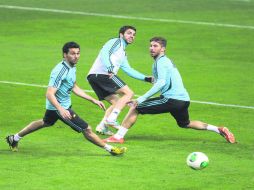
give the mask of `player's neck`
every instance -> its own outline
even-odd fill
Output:
[[[70,63],[68,61],[64,59],[64,62],[70,67],[74,67],[75,65],[76,64]]]
[[[165,53],[161,53],[157,55],[158,56],[153,57],[156,62],[160,57],[161,57],[165,55]]]
[[[124,47],[125,48],[126,48],[128,44],[126,40],[124,38],[120,37],[121,41],[122,40]]]

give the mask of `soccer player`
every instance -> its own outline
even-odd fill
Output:
[[[128,44],[133,43],[135,36],[136,32],[136,28],[132,26],[122,26],[119,31],[119,38],[114,38],[106,42],[100,52],[90,70],[87,77],[88,81],[100,100],[105,100],[112,105],[107,109],[103,118],[99,124],[96,128],[96,131],[101,134],[108,135],[114,134],[109,130],[107,126],[111,126],[116,128],[120,125],[117,122],[117,118],[121,111],[127,103],[131,100],[133,96],[133,91],[116,75],[120,67],[127,75],[128,75],[136,79],[142,80],[148,82],[152,82],[153,78],[149,76],[142,74],[131,67],[128,62],[125,50]]]
[[[124,143],[124,137],[128,130],[136,121],[139,114],[151,114],[170,113],[174,118],[177,122],[178,126],[186,129],[207,130],[212,131],[222,136],[230,143],[235,143],[235,139],[233,134],[225,127],[219,127],[198,121],[190,121],[189,118],[188,108],[190,103],[190,99],[188,93],[184,87],[181,77],[176,67],[169,58],[165,54],[167,40],[161,37],[155,37],[150,40],[150,53],[154,60],[153,69],[153,74],[155,82],[152,88],[143,95],[136,100],[131,102],[133,105],[124,119],[122,125],[119,129],[116,134],[104,140],[104,142]],[[161,95],[159,96],[161,97],[149,98],[160,91]]]
[[[80,118],[77,114],[71,107],[71,92],[84,99],[86,99],[99,106],[100,108],[105,109],[105,107],[103,103],[86,94],[76,83],[76,65],[80,57],[80,47],[77,43],[73,42],[69,42],[64,45],[62,49],[63,55],[63,59],[60,63],[55,66],[51,73],[49,82],[46,94],[46,111],[43,119],[38,120],[32,122],[15,135],[10,135],[5,138],[10,147],[12,151],[17,151],[18,145],[19,140],[25,136],[37,130],[54,125],[57,120],[59,119],[69,126],[75,131],[83,134],[85,138],[94,144],[104,149],[113,155],[118,155],[122,154],[126,151],[125,147],[120,148],[116,147],[106,144],[93,132],[91,128],[84,120]]]

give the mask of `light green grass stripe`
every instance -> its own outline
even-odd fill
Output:
[[[167,19],[153,18],[145,17],[123,16],[125,15],[111,15],[113,14],[96,13],[87,12],[75,11],[63,10],[57,9],[49,9],[45,8],[31,7],[15,6],[7,5],[0,5],[0,8],[13,9],[23,10],[34,11],[49,12],[67,14],[71,14],[82,15],[91,16],[108,17],[120,19],[127,19],[136,20],[149,21],[162,22],[175,23],[188,24],[203,25],[219,27],[237,28],[244,29],[249,29],[253,30],[254,28],[254,26],[242,25],[228,24],[216,23],[212,22],[192,21],[185,20]]]
[[[245,106],[241,105],[227,104],[223,104],[214,102],[200,101],[195,100],[191,100],[192,103],[206,104],[211,105],[220,106],[229,107],[240,108],[249,109],[253,109],[254,111],[254,106]],[[45,85],[31,84],[19,82],[7,81],[0,81],[0,83],[5,84],[19,85],[28,86],[44,88],[48,87]],[[94,91],[92,90],[84,90],[85,92],[94,93]],[[135,95],[135,97],[139,97],[141,95]]]

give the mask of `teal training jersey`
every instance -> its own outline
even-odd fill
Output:
[[[153,66],[153,74],[155,81],[155,82],[152,88],[146,93],[142,96],[137,99],[138,103],[140,103],[144,101],[155,94],[160,91],[161,95],[162,95],[166,98],[170,98],[178,100],[189,101],[190,101],[190,98],[188,93],[184,87],[181,76],[176,67],[166,55],[157,58],[154,63]]]
[[[71,92],[76,81],[76,67],[71,67],[69,64],[64,61],[61,62],[55,66],[51,73],[49,82],[48,87],[52,87],[57,88],[56,94],[55,95],[57,100],[60,104],[60,105],[66,109],[68,109],[71,105],[71,100],[70,95],[71,97]],[[56,110],[56,109],[46,97],[46,109],[51,110]]]

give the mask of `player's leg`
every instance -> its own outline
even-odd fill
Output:
[[[91,142],[92,143],[104,149],[113,155],[120,155],[124,153],[127,149],[124,147],[119,147],[121,148],[115,147],[114,147],[103,142],[92,130],[90,126],[82,119],[71,109],[69,108],[68,110],[70,113],[72,117],[71,119],[66,119],[62,118],[60,114],[59,115],[60,119],[74,130],[79,133],[81,132],[85,138]]]
[[[46,112],[43,119],[42,119],[35,121],[34,121],[27,125],[27,126],[17,133],[13,135],[10,135],[6,137],[6,140],[10,147],[12,151],[17,151],[18,146],[18,142],[22,139],[21,138],[33,132],[45,127],[53,125],[57,120],[58,118],[55,112],[56,111],[46,110]]]
[[[124,143],[124,137],[127,133],[129,129],[130,128],[134,125],[137,119],[138,115],[138,114],[137,110],[133,107],[131,107],[128,112],[123,121],[116,134],[108,138],[103,140],[105,142],[123,143]]]
[[[107,85],[102,88],[109,90],[107,91],[112,93],[109,94],[116,94],[120,95],[120,97],[114,105],[112,111],[106,119],[106,124],[112,126],[117,125],[117,118],[121,111],[131,99],[132,98],[134,94],[130,88],[117,76],[115,75],[112,76],[114,77],[108,78]]]
[[[117,101],[113,107],[113,109],[109,116],[107,117],[106,122],[109,125],[114,124],[117,120],[117,118],[121,111],[132,98],[134,94],[132,90],[126,85],[116,91],[115,93],[120,95],[121,96]]]
[[[201,121],[190,121],[190,123],[186,126],[189,128],[195,129],[198,130],[209,130],[215,132],[219,134],[220,133],[218,127],[216,126],[210,125]]]
[[[188,108],[189,106],[189,102],[182,101],[178,100],[171,100],[170,102],[172,110],[170,110],[171,115],[175,118],[179,127],[185,128],[189,128],[197,130],[207,130],[212,131],[223,136],[228,142],[233,143],[235,142],[235,139],[233,134],[225,127],[219,127],[209,124],[205,123],[201,121],[190,121],[189,118]]]
[[[111,131],[110,131],[108,127],[105,123],[105,121],[107,117],[111,112],[113,108],[112,104],[108,109],[106,109],[104,116],[101,120],[100,122],[96,127],[96,133],[103,135],[112,135],[115,134]]]
[[[21,138],[29,134],[42,128],[46,126],[47,126],[43,120],[44,119],[39,119],[41,120],[34,121],[29,124],[19,132],[16,134]]]
[[[207,130],[212,131],[216,133],[221,135],[222,136],[230,143],[236,143],[235,138],[232,132],[231,133],[227,127],[220,127],[209,124],[199,121],[190,121],[190,124],[189,122],[188,128],[190,128],[198,130]]]
[[[106,113],[106,117],[102,120],[106,119],[105,124],[109,125],[110,126],[117,126],[117,118],[121,111],[126,105],[127,102],[130,101],[133,96],[133,92],[130,89],[120,78],[115,75],[113,77],[109,77],[108,75],[97,74],[99,75],[90,75],[88,76],[88,80],[90,84],[96,93],[99,99],[101,100],[105,99],[108,101],[114,101],[112,105]],[[121,97],[116,99],[116,98],[115,94],[122,96]]]
[[[106,119],[112,111],[114,107],[114,106],[119,98],[118,95],[114,94],[112,94],[104,98],[107,102],[111,104],[111,106],[106,110],[103,118],[97,126],[96,128],[96,132],[103,135],[113,135],[113,134],[108,128],[105,124]],[[113,126],[111,126],[117,129],[120,127],[117,125]]]
[[[94,133],[93,132],[90,126],[89,126],[81,132],[83,133],[83,134],[85,138],[94,144],[100,147],[104,147],[105,146],[105,142],[104,144],[99,137]]]
[[[140,114],[157,114],[167,112],[169,111],[165,110],[165,103],[166,99],[162,97],[158,97],[156,98],[152,98],[147,100],[136,107],[131,106],[128,113],[125,117],[122,123],[122,124],[116,134],[106,139],[104,139],[104,143],[105,142],[124,143],[124,137],[127,133],[130,128],[134,125],[137,119],[139,113]]]
[[[89,126],[82,132],[84,136],[84,137],[92,143],[100,147],[105,149],[107,151],[113,155],[120,155],[126,152],[127,148],[125,147],[114,147],[102,141],[102,139],[101,139],[94,133],[93,132],[90,126]]]
[[[172,108],[169,110],[170,114],[174,117],[179,127],[185,128],[189,128],[199,130],[210,130],[219,133],[219,131],[217,127],[212,125],[210,129],[208,126],[209,125],[205,123],[200,121],[190,121],[189,119],[189,115],[188,108],[190,103],[188,101],[184,101],[172,99],[171,98],[168,102],[168,107]]]
[[[129,111],[125,117],[122,123],[122,126],[124,126],[124,128],[128,129],[132,127],[135,123],[137,119],[138,115],[138,112],[135,107],[130,107]]]
[[[111,80],[108,75],[98,74],[90,74],[87,78],[88,81],[91,86],[96,94],[99,100],[104,100],[108,101],[111,105],[116,102],[116,100],[119,98],[114,93],[119,87],[115,85],[114,81]],[[105,135],[113,135],[113,134],[108,128],[105,124],[105,121],[108,116],[112,111],[113,110],[113,106],[110,106],[106,111],[103,118],[102,119],[98,125],[97,124],[96,131],[97,133]]]

